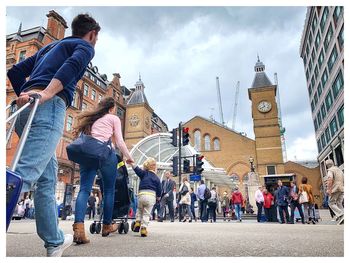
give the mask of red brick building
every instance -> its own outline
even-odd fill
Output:
[[[57,196],[63,195],[64,187],[65,183],[75,183],[79,177],[79,167],[67,159],[66,146],[73,140],[72,129],[75,118],[82,110],[93,108],[104,96],[113,96],[118,102],[116,113],[121,120],[124,132],[125,104],[125,99],[124,95],[126,88],[122,89],[120,83],[120,75],[117,73],[113,74],[113,80],[108,82],[106,74],[100,74],[97,67],[90,63],[82,79],[77,83],[77,87],[72,104],[67,110],[65,121],[64,133],[57,147],[56,152],[59,165],[58,174],[58,182]],[[35,54],[41,48],[51,42],[64,38],[65,31],[68,27],[65,20],[53,10],[47,14],[48,19],[47,28],[41,27],[37,27],[25,30],[22,30],[22,23],[19,27],[18,32],[8,35],[6,41],[6,70],[10,69],[13,65]],[[17,135],[14,132],[6,148],[7,152],[6,165],[11,163],[18,141]],[[16,96],[7,78],[6,85],[7,104],[13,100]]]
[[[56,154],[59,166],[58,171],[58,175],[57,196],[63,200],[63,196],[66,183],[70,183],[77,184],[79,179],[79,166],[68,160],[66,150],[66,146],[73,140],[72,129],[76,116],[82,111],[94,107],[104,96],[111,96],[115,98],[117,102],[116,115],[120,118],[122,125],[123,135],[125,139],[126,108],[127,102],[131,96],[135,92],[135,88],[128,89],[120,84],[120,74],[114,72],[112,81],[108,81],[106,74],[100,74],[98,68],[90,63],[82,79],[78,82],[72,103],[67,110],[63,135],[56,149]],[[52,9],[47,16],[48,17],[47,28],[41,26],[29,29],[22,30],[22,23],[17,32],[6,36],[6,70],[10,69],[13,65],[35,54],[39,49],[53,41],[61,39],[65,37],[65,31],[68,27],[66,21],[57,13]],[[153,111],[150,119],[151,133],[164,132],[168,130],[164,121]],[[10,166],[18,141],[18,136],[14,132],[6,148],[6,164]],[[7,104],[11,101],[15,99],[16,96],[8,79],[6,80],[6,98]]]

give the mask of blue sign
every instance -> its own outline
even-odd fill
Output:
[[[201,179],[201,175],[193,174],[189,176],[190,181],[200,181]]]

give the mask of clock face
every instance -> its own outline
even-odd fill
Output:
[[[270,102],[266,101],[261,101],[258,105],[258,110],[261,112],[265,113],[270,111],[272,106]]]

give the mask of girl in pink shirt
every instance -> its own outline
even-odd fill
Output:
[[[108,141],[112,137],[128,163],[134,162],[126,146],[122,136],[121,125],[120,119],[116,115],[112,115],[115,111],[115,100],[111,97],[107,97],[98,104],[97,108],[91,111],[85,111],[78,115],[75,130],[76,135],[82,132],[104,142]],[[102,236],[107,236],[112,232],[117,231],[117,226],[114,222],[112,225],[112,218],[115,187],[115,182],[117,175],[117,156],[113,148],[108,159],[102,163],[99,169],[102,175],[103,186],[104,190],[103,199],[104,204],[103,209],[103,221]],[[73,225],[74,237],[73,241],[79,244],[89,243],[90,241],[85,235],[84,222],[87,201],[90,194],[95,177],[97,173],[97,169],[80,164],[80,190],[76,202],[76,206],[75,221]]]

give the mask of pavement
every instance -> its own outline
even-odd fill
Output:
[[[297,257],[344,257],[344,225],[338,225],[330,220],[328,211],[321,211],[322,221],[315,225],[301,224],[258,223],[253,220],[246,220],[241,223],[233,221],[227,223],[219,219],[216,223],[186,222],[151,222],[148,228],[149,235],[145,238],[131,231],[125,234],[114,233],[107,237],[103,237],[99,234],[90,234],[89,227],[92,221],[85,221],[85,228],[91,241],[88,245],[73,245],[64,251],[63,257],[70,257],[152,257],[158,256],[171,257],[177,256],[186,257],[211,257],[215,256],[236,257],[268,257],[272,256]],[[43,246],[43,242],[36,233],[35,220],[30,220],[12,221],[6,236],[6,256],[11,257],[42,257],[46,255],[46,251]],[[73,233],[72,228],[73,221],[60,221],[59,225],[65,233]]]

